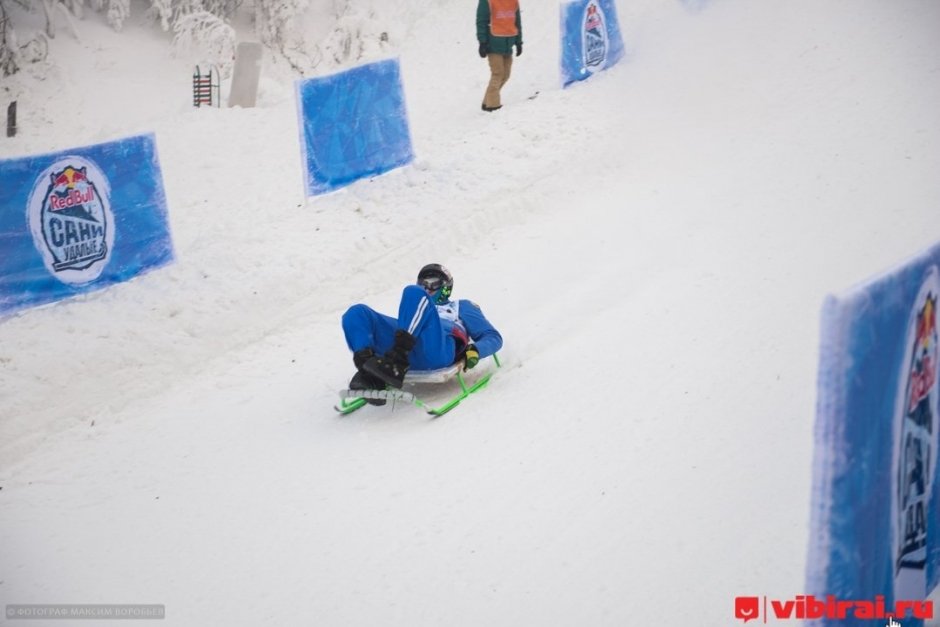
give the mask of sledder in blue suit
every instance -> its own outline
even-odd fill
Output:
[[[403,291],[397,319],[377,312],[364,304],[352,305],[342,317],[342,325],[357,371],[348,385],[352,390],[385,389],[386,385],[401,389],[406,372],[412,367],[418,371],[445,368],[463,360],[464,371],[474,367],[480,359],[496,353],[502,346],[502,336],[485,317],[477,304],[469,300],[450,301],[454,277],[441,264],[428,264],[421,269],[415,285],[406,286]],[[372,404],[385,404],[385,399],[369,399]]]

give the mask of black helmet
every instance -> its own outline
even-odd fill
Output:
[[[427,264],[419,272],[417,279],[417,284],[422,286],[428,294],[431,299],[437,304],[442,304],[447,302],[452,291],[453,287],[453,278],[450,272],[446,268],[439,264]]]

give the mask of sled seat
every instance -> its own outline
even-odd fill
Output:
[[[404,383],[413,384],[430,384],[443,383],[451,380],[459,373],[462,366],[460,362],[444,368],[429,370],[410,370],[405,374]]]
[[[431,370],[409,370],[404,377],[404,383],[409,384],[430,384],[445,383],[456,377],[460,380],[463,387],[461,372],[464,364],[462,354],[456,362],[447,367]],[[498,356],[495,354],[491,356],[498,368],[500,366]]]

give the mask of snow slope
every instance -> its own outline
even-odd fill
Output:
[[[629,55],[618,67],[565,91],[557,90],[557,8],[525,5],[526,49],[506,90],[506,107],[494,116],[478,111],[487,73],[473,46],[473,9],[441,0],[359,14],[364,33],[390,32],[389,48],[365,50],[400,56],[417,158],[415,165],[306,204],[303,200],[290,73],[269,60],[258,109],[189,109],[190,59],[170,56],[164,37],[133,24],[120,36],[88,19],[82,43],[58,37],[45,80],[20,78],[22,135],[0,143],[1,156],[53,150],[152,129],[158,138],[178,259],[175,265],[114,289],[16,316],[0,325],[0,603],[164,603],[168,624],[467,625],[724,625],[733,621],[733,597],[754,593],[784,599],[803,592],[819,307],[823,297],[893,265],[938,239],[940,111],[940,5],[928,0],[751,2],[716,0],[695,12],[678,2],[617,2]],[[456,275],[456,295],[476,300],[505,336],[504,367],[487,390],[436,422],[405,405],[338,418],[330,406],[352,372],[338,317],[354,301],[393,311],[402,285],[430,260],[447,264]],[[147,81],[128,76],[146,66]]]

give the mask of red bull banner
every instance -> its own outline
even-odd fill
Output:
[[[614,65],[624,56],[624,46],[617,17],[616,6],[613,0],[573,0],[560,5],[561,57],[560,64],[563,86],[589,78],[596,73]]]
[[[886,607],[897,607],[899,602],[923,601],[937,586],[940,573],[938,450],[938,352],[937,303],[940,292],[940,244],[895,271],[845,295],[828,297],[823,310],[815,443],[811,530],[807,572],[807,591],[817,598],[883,599]],[[813,625],[867,625],[871,622],[852,616],[834,618],[826,614],[806,622]],[[905,627],[923,624],[924,613],[913,612],[891,617]]]
[[[169,263],[173,257],[162,178],[154,138],[148,135],[54,153],[0,161],[0,187],[5,193],[5,201],[0,212],[0,240],[4,249],[0,259],[0,316],[108,286]]]

